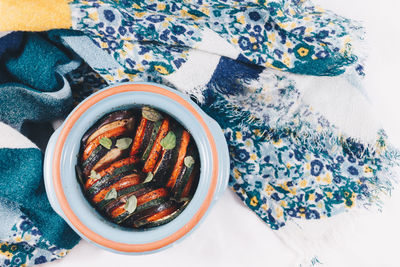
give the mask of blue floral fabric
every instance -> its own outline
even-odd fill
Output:
[[[315,6],[309,1],[285,0],[259,1],[207,1],[201,0],[183,1],[100,1],[96,0],[84,1],[75,0],[70,3],[73,21],[73,29],[84,33],[101,49],[107,52],[119,65],[120,69],[94,68],[108,83],[131,81],[152,81],[169,85],[168,76],[180,70],[194,50],[220,55],[221,59],[210,82],[202,87],[201,107],[222,126],[230,148],[231,164],[231,174],[230,185],[248,207],[252,208],[272,229],[279,229],[291,218],[318,219],[332,216],[356,207],[379,203],[379,193],[392,189],[391,168],[399,158],[399,153],[388,145],[384,131],[376,132],[376,145],[365,144],[350,136],[343,134],[329,120],[302,101],[302,97],[295,84],[284,72],[320,76],[353,75],[356,80],[364,76],[364,55],[357,45],[363,41],[363,28],[357,23]],[[225,47],[201,45],[209,36],[210,30],[218,38],[229,44]],[[265,69],[274,70],[263,76],[259,76]]]
[[[300,95],[290,80],[281,75],[272,73],[264,79],[275,86],[270,92],[260,84],[253,84],[249,90],[241,94],[227,96],[214,90],[208,90],[208,99],[202,106],[204,110],[215,118],[222,127],[229,146],[231,158],[231,176],[230,185],[243,201],[274,229],[279,229],[291,218],[317,219],[324,218],[358,207],[376,203],[380,193],[389,191],[392,187],[391,167],[400,160],[400,153],[387,146],[387,138],[384,132],[378,132],[376,145],[367,147],[363,144],[340,133],[336,127],[328,122],[326,118],[316,112],[309,106],[301,103]]]
[[[362,38],[362,28],[349,20],[314,6],[307,1],[285,1],[281,0],[267,1],[243,1],[239,2],[229,1],[159,1],[155,3],[151,1],[89,1],[83,2],[76,0],[71,3],[74,29],[79,30],[90,36],[97,45],[115,57],[123,68],[123,74],[118,74],[131,80],[144,71],[167,75],[179,68],[186,60],[189,48],[196,48],[196,44],[202,40],[204,28],[210,29],[237,48],[247,60],[260,66],[271,67],[296,73],[319,75],[336,75],[344,72],[345,67],[357,61],[359,55],[353,50],[351,44],[355,38]],[[207,52],[224,55],[225,51],[207,47]],[[356,66],[362,74],[362,61]]]

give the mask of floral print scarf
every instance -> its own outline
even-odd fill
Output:
[[[273,229],[280,229],[290,218],[318,219],[332,216],[355,207],[378,203],[379,192],[391,190],[391,168],[399,153],[387,146],[387,139],[383,130],[365,129],[373,132],[374,139],[366,141],[345,133],[327,118],[322,111],[316,110],[303,99],[303,93],[297,87],[298,79],[295,74],[319,76],[346,76],[349,84],[360,81],[364,75],[364,54],[359,44],[363,41],[363,29],[359,24],[313,5],[310,1],[205,1],[201,0],[193,1],[90,1],[84,2],[76,0],[70,4],[73,18],[73,28],[83,33],[117,62],[117,67],[106,69],[93,67],[108,83],[146,80],[168,84],[194,96],[205,111],[221,125],[229,145],[231,158],[231,172],[230,185],[246,205],[254,211]],[[184,69],[194,51],[219,55],[220,59],[209,81],[194,88],[174,83],[169,77]]]

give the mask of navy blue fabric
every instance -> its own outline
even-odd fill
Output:
[[[22,41],[23,37],[23,33],[21,32],[12,32],[0,38],[0,59],[4,53],[9,52],[10,52],[18,50]]]
[[[264,68],[250,63],[244,56],[240,55],[236,60],[226,57],[221,57],[221,58],[207,86],[207,87],[215,89],[221,93],[228,94],[233,94],[240,93],[243,88],[243,83],[238,81],[247,81],[256,80],[261,72],[265,69]]]
[[[17,51],[21,46],[23,38],[23,33],[21,32],[12,32],[0,38],[0,84],[5,82],[10,81],[10,76],[4,64],[3,60],[1,60],[3,56],[7,56]]]

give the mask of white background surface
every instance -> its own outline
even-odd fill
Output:
[[[44,265],[50,267],[77,266],[160,266],[164,267],[197,266],[296,266],[297,254],[281,241],[274,232],[238,200],[234,194],[227,190],[222,198],[218,201],[202,224],[191,235],[173,247],[158,253],[149,255],[133,256],[119,255],[100,249],[82,240],[63,260]],[[367,87],[369,95],[393,144],[400,148],[400,87],[399,83],[400,73],[400,24],[399,20],[400,0],[344,0],[324,1],[320,0],[315,2],[342,15],[355,19],[362,20],[367,28],[369,43],[369,66],[367,70]],[[363,212],[354,230],[336,238],[338,242],[335,248],[329,254],[324,266],[400,266],[399,256],[400,224],[400,188],[392,192],[392,196],[386,204],[382,213],[378,214]]]

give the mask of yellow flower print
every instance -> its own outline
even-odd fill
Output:
[[[254,196],[251,198],[250,205],[254,207],[258,205],[258,200],[256,196]]]
[[[245,23],[245,19],[244,15],[242,15],[238,17],[237,20],[239,23],[244,24]]]
[[[129,42],[125,42],[124,45],[124,50],[131,51],[133,50],[134,45],[133,44]]]
[[[285,29],[287,28],[288,24],[287,23],[283,23],[279,22],[277,24],[280,28]]]
[[[242,140],[242,133],[238,131],[236,133],[236,139],[238,140]]]
[[[98,21],[99,19],[98,14],[95,10],[95,12],[93,12],[88,15],[89,17],[90,18],[95,21]]]
[[[154,68],[155,70],[164,75],[169,74],[168,70],[163,66],[161,65],[155,65]]]
[[[300,217],[305,218],[305,213],[306,209],[303,207],[301,207],[298,209]]]
[[[315,195],[316,194],[313,193],[309,194],[309,198],[308,196],[309,201],[314,201],[315,199]]]
[[[105,42],[100,42],[100,47],[103,48],[108,48],[108,44]]]
[[[147,13],[143,12],[137,12],[133,14],[135,15],[133,16],[140,18],[142,17]]]
[[[236,38],[232,38],[231,41],[232,43],[237,44],[238,44],[238,39]]]
[[[259,129],[255,129],[254,132],[254,133],[256,136],[260,136],[261,132]]]
[[[281,147],[283,143],[282,140],[282,139],[277,140],[279,141],[273,141],[273,145],[276,147]]]
[[[283,207],[287,207],[287,202],[283,200],[280,202],[281,207],[282,206]]]
[[[277,16],[279,17],[283,17],[283,12],[280,10],[277,11]]]
[[[310,163],[306,163],[305,166],[306,170],[310,170],[311,168],[311,167]]]
[[[161,10],[165,10],[166,6],[166,5],[162,3],[158,3],[157,6],[158,9]]]
[[[294,187],[290,188],[289,190],[292,195],[296,195],[296,188]]]
[[[265,190],[269,196],[270,195],[271,195],[272,192],[274,192],[274,188],[269,184],[268,184],[265,189]]]
[[[286,47],[291,48],[293,47],[293,43],[289,41],[288,40],[285,44]]]
[[[152,56],[149,54],[145,54],[144,57],[146,60],[151,60]]]
[[[283,209],[281,207],[277,207],[276,210],[276,214],[278,219],[279,218],[283,216]]]
[[[326,192],[326,196],[329,198],[332,198],[333,196],[332,192]]]
[[[200,10],[200,11],[208,16],[210,14],[210,10],[208,8],[204,7],[203,6]]]
[[[269,33],[268,35],[267,33],[267,38],[269,42],[275,42],[276,41],[276,37],[275,33]]]
[[[234,168],[233,170],[235,179],[237,179],[241,177],[241,174],[237,168]]]
[[[18,248],[17,245],[12,245],[11,248],[12,251],[14,251]]]
[[[364,168],[364,172],[367,173],[372,173],[373,171],[374,170],[367,165],[365,165]]]
[[[250,155],[250,159],[255,161],[257,159],[257,155],[253,153],[253,154]]]
[[[24,238],[26,241],[30,241],[31,239],[31,235],[30,234],[26,234],[25,233]]]
[[[282,59],[283,64],[284,64],[289,67],[291,63],[291,60],[289,56],[285,53],[286,55],[283,56],[283,61]]]
[[[13,257],[13,254],[11,252],[7,251],[4,253],[4,256],[8,258],[9,259]]]
[[[332,182],[332,178],[330,174],[331,173],[327,173],[325,177],[323,179],[324,182],[328,184],[331,184]]]
[[[140,9],[141,7],[137,4],[135,3],[131,6],[135,9]]]
[[[249,36],[249,41],[252,43],[256,42],[256,38],[252,36],[250,38]]]
[[[304,47],[300,47],[297,51],[300,56],[303,57],[307,56],[309,52],[309,51],[308,49]]]
[[[119,69],[118,68],[117,74],[118,72],[118,77],[121,78],[125,76],[125,74],[123,70]]]
[[[292,167],[290,163],[287,163],[286,166],[289,170],[291,167]]]
[[[109,81],[114,81],[114,77],[112,75],[106,74],[108,75],[104,75],[104,78]]]
[[[21,242],[22,240],[23,239],[19,236],[18,235],[15,239],[16,242]]]
[[[268,210],[268,205],[264,204],[262,206],[261,204],[261,208],[266,211]]]
[[[168,27],[169,23],[168,21],[164,21],[162,24],[162,25],[164,28]]]
[[[303,188],[307,186],[307,180],[304,179],[300,181],[299,186]]]
[[[62,257],[66,255],[66,252],[64,251],[61,252],[57,254]]]

